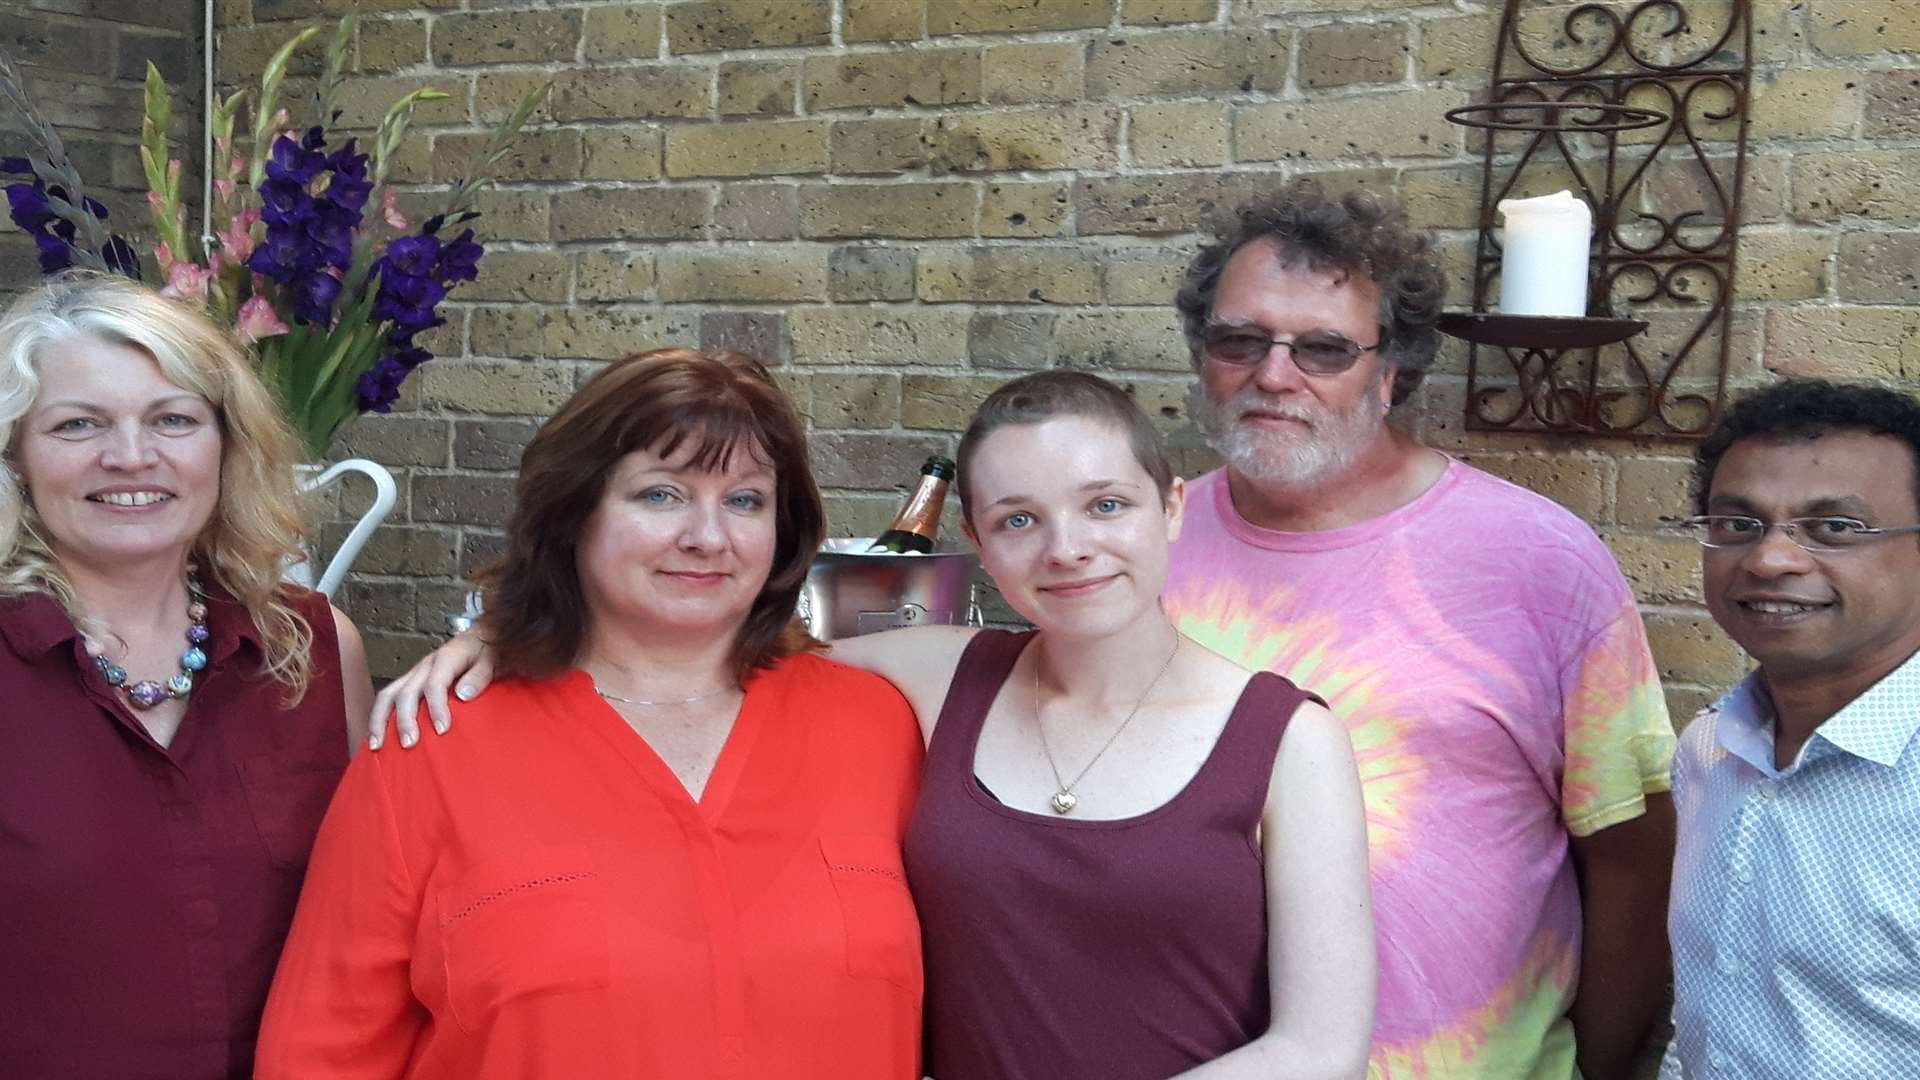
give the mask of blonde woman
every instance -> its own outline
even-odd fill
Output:
[[[259,1018],[322,812],[362,730],[372,694],[358,633],[322,596],[280,584],[280,569],[302,535],[291,434],[236,342],[196,311],[121,279],[79,275],[37,287],[0,319],[0,888],[0,1076],[238,1078],[249,1074]]]

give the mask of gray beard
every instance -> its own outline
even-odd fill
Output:
[[[1385,427],[1385,417],[1370,398],[1361,398],[1350,411],[1337,412],[1321,407],[1276,409],[1305,421],[1311,430],[1299,433],[1284,433],[1240,423],[1240,416],[1250,408],[1278,408],[1259,393],[1248,388],[1224,402],[1215,403],[1196,390],[1199,399],[1192,415],[1209,446],[1222,456],[1232,469],[1256,484],[1308,489],[1329,481],[1354,465]]]

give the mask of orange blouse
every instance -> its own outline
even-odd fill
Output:
[[[546,682],[505,681],[456,710],[456,731],[409,749],[357,755],[321,827],[295,920],[270,996],[258,1047],[258,1077],[595,1078],[918,1078],[922,981],[919,933],[899,854],[923,750],[910,708],[887,682],[817,656],[790,657],[754,679],[699,803],[576,669]]]

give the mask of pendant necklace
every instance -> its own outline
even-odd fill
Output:
[[[1049,798],[1049,805],[1056,814],[1067,815],[1073,811],[1078,801],[1074,789],[1113,744],[1139,711],[1149,695],[1171,666],[1180,649],[1182,636],[1176,632],[1175,643],[1166,660],[1127,714],[1085,766],[1069,781],[1064,781],[1049,746],[1041,716],[1039,678],[1040,658],[1036,651],[1033,667],[1032,700],[1035,725],[1048,763],[1056,782],[1056,792]]]
[[[597,694],[606,700],[622,704],[648,707],[685,705],[711,698],[732,689],[726,686],[681,699],[652,700],[632,698],[614,694],[600,689],[596,684],[595,689]]]
[[[202,588],[189,566],[186,582],[189,602],[187,612],[190,624],[186,632],[187,647],[180,656],[178,672],[162,683],[155,680],[142,680],[129,686],[126,670],[103,655],[103,646],[89,637],[84,640],[97,668],[108,685],[124,694],[132,706],[143,711],[151,709],[168,700],[186,698],[194,688],[195,674],[206,667],[209,659],[203,647],[211,637],[206,623],[208,612]]]

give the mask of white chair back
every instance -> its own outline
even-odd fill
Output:
[[[370,478],[376,488],[373,502],[352,528],[317,579],[313,578],[313,565],[310,559],[290,565],[285,575],[287,579],[309,587],[332,598],[376,528],[391,514],[397,500],[397,488],[392,474],[382,466],[367,459],[346,459],[321,471],[317,466],[302,466],[299,487],[309,493],[339,481],[348,474],[357,472]]]

